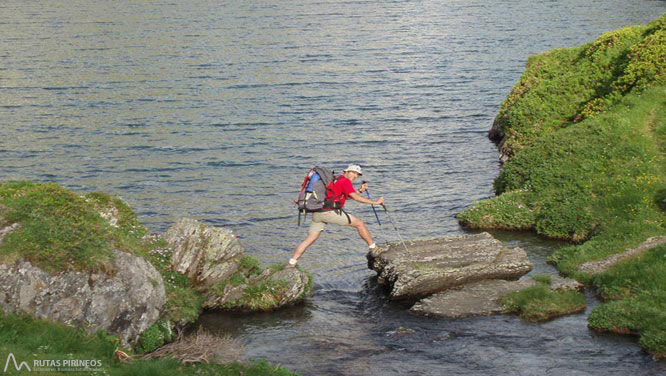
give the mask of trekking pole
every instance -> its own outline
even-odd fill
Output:
[[[387,208],[383,203],[382,206],[387,214],[387,215],[395,230],[398,236],[406,251],[409,252],[409,251],[402,237],[399,232],[397,227],[390,214]]]
[[[371,205],[372,208],[376,218],[379,225],[380,230],[386,242],[388,243],[388,239],[385,234],[382,227],[381,222],[378,216],[378,214],[374,206],[375,205]],[[370,195],[369,190],[365,189],[367,190],[365,191],[368,198],[368,199],[372,200]],[[362,184],[366,184],[368,182],[366,181],[362,181]]]

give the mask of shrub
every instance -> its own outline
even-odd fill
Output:
[[[170,321],[159,320],[141,334],[135,350],[139,353],[149,353],[154,351],[163,346],[167,343],[175,339],[176,335],[173,329],[173,325]]]

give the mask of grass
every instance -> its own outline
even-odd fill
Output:
[[[289,290],[291,286],[287,281],[277,280],[263,280],[248,286],[244,289],[242,297],[237,300],[232,301],[225,304],[225,308],[234,310],[267,311],[274,310]]]
[[[594,309],[589,317],[589,326],[597,330],[623,334],[637,334],[641,336],[641,344],[649,351],[659,357],[666,358],[666,246],[659,246],[643,254],[616,265],[607,271],[591,279],[592,283],[597,286],[603,298],[611,301]]]
[[[83,198],[55,184],[39,184],[28,182],[11,182],[0,184],[0,204],[3,208],[1,215],[8,223],[20,223],[20,228],[6,235],[0,247],[0,260],[6,262],[22,257],[47,271],[75,270],[79,271],[100,270],[111,272],[112,247],[123,248],[124,240]]]
[[[577,48],[556,50],[532,57],[521,79],[504,102],[496,121],[504,137],[499,150],[510,157],[494,183],[496,197],[476,204],[457,215],[460,223],[473,228],[529,229],[545,237],[570,241],[570,245],[557,250],[549,259],[562,273],[596,286],[608,302],[594,309],[589,319],[590,328],[621,333],[635,333],[641,335],[641,344],[652,353],[663,357],[666,352],[666,331],[658,307],[663,311],[666,289],[663,249],[653,250],[644,255],[622,263],[597,277],[578,272],[578,267],[585,262],[599,260],[638,245],[651,236],[663,235],[666,227],[666,15],[646,25],[626,28],[604,34],[593,42]],[[538,285],[522,302],[516,296],[516,304],[528,304],[530,299],[538,301],[546,291]]]
[[[509,294],[500,300],[508,312],[517,313],[522,319],[532,322],[540,322],[550,320],[557,317],[584,310],[586,306],[586,300],[584,295],[578,291],[568,290],[551,290],[550,285],[550,276],[541,275],[532,277],[539,283],[537,285],[518,291]]]
[[[501,148],[502,152],[511,157],[544,135],[591,117],[613,106],[623,96],[635,89],[640,90],[651,86],[666,84],[666,17],[663,16],[647,25],[630,27],[603,34],[595,41],[577,48],[559,49],[532,56],[522,77],[501,106],[496,122],[504,139]]]
[[[4,357],[11,353],[15,356],[17,363],[25,362],[33,369],[34,360],[99,360],[102,364],[100,372],[87,372],[87,374],[122,375],[143,375],[176,376],[193,374],[202,375],[265,375],[288,376],[294,374],[284,369],[279,368],[262,361],[245,364],[237,363],[223,365],[215,364],[182,364],[174,359],[137,360],[126,363],[119,362],[114,355],[118,345],[117,339],[100,332],[95,335],[87,334],[83,331],[62,325],[34,319],[21,315],[0,315],[0,356]],[[40,374],[57,375],[66,375],[72,372],[40,372]],[[6,375],[19,375],[10,363]],[[25,368],[21,374],[26,373]]]

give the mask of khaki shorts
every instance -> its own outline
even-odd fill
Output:
[[[354,216],[348,213],[346,214],[342,211],[329,210],[331,211],[315,212],[314,214],[313,212],[311,224],[309,228],[309,232],[320,232],[324,230],[326,224],[350,225],[350,220],[354,220]]]

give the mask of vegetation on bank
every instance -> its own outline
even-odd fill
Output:
[[[531,277],[539,283],[534,286],[518,291],[509,294],[501,299],[501,302],[505,307],[508,312],[519,314],[520,317],[527,321],[536,322],[546,321],[560,316],[583,311],[586,307],[586,300],[584,295],[578,291],[574,290],[552,290],[550,287],[551,281],[549,275],[537,275]]]
[[[645,26],[630,27],[604,34],[594,42],[577,48],[556,50],[531,57],[520,81],[503,104],[495,124],[503,137],[499,147],[509,158],[494,184],[497,197],[475,204],[457,216],[462,224],[474,228],[530,229],[546,237],[572,241],[573,245],[559,249],[550,259],[561,272],[596,286],[608,302],[595,308],[589,318],[591,328],[616,332],[641,334],[641,345],[654,354],[666,357],[666,280],[662,277],[666,268],[666,258],[661,247],[649,251],[644,255],[622,262],[600,275],[587,275],[579,272],[577,267],[588,261],[598,260],[636,246],[651,236],[663,235],[666,228],[666,163],[666,19],[665,15]]]
[[[14,230],[6,234],[0,243],[0,263],[10,263],[23,258],[42,269],[53,273],[67,271],[115,273],[113,261],[113,250],[119,250],[143,257],[155,267],[161,275],[166,290],[167,302],[163,316],[142,334],[133,350],[139,354],[151,352],[176,339],[178,330],[196,321],[201,313],[204,299],[188,277],[177,272],[171,266],[171,249],[162,237],[150,233],[146,227],[140,224],[134,211],[120,199],[104,193],[91,193],[81,196],[53,183],[46,184],[21,181],[0,183],[0,229],[13,224],[19,225]],[[103,341],[54,324],[10,316],[0,318],[0,328],[8,336],[32,335],[27,325],[17,325],[13,330],[10,323],[33,322],[44,331],[63,332],[65,337],[72,337],[90,344],[92,353],[98,352],[106,354],[103,359],[110,359],[118,343],[111,336],[104,336]],[[248,288],[246,294],[250,303],[257,302],[265,311],[275,307],[276,287],[284,288],[279,280],[272,283]],[[223,283],[239,284],[247,282],[249,278],[262,273],[258,259],[245,255],[241,260],[239,272]],[[228,374],[252,374],[253,370],[266,370],[267,374],[287,374],[262,363],[249,367],[234,365],[228,367],[202,366],[196,370],[206,375],[209,370],[230,370]],[[131,366],[157,373],[163,363],[165,369],[185,370],[182,366],[175,367],[170,361],[148,360]],[[0,335],[0,347],[9,346],[11,342]],[[52,346],[50,337],[42,343],[47,347]],[[34,350],[26,350],[25,354],[33,354]],[[113,348],[109,354],[108,346]],[[108,341],[115,341],[111,346]],[[174,374],[173,370],[165,373]]]
[[[61,360],[83,360],[101,361],[101,367],[93,367],[85,374],[116,375],[144,375],[175,376],[196,374],[197,375],[234,375],[255,376],[264,375],[286,376],[295,375],[287,370],[272,366],[263,361],[249,363],[213,364],[198,363],[194,364],[184,364],[174,359],[167,358],[144,360],[138,359],[124,362],[120,362],[115,354],[118,344],[117,338],[98,331],[96,335],[87,334],[83,331],[60,324],[38,320],[22,315],[4,315],[0,313],[0,353],[3,357],[12,352],[18,364],[25,361],[30,368],[34,369],[34,360]],[[5,374],[12,375],[25,374],[28,370],[16,371],[11,362]],[[50,372],[38,372],[51,375],[69,375],[71,371],[56,371]],[[55,368],[45,364],[42,368]]]

